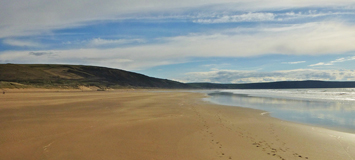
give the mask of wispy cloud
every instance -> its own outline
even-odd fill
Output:
[[[355,5],[352,0],[340,0],[336,1],[322,0],[303,1],[283,0],[272,0],[268,1],[252,0],[240,0],[236,1],[230,0],[214,0],[198,1],[184,0],[176,1],[172,0],[156,1],[134,0],[130,1],[124,0],[87,0],[74,3],[70,0],[53,1],[49,2],[46,0],[27,0],[28,3],[22,3],[22,0],[13,0],[4,2],[0,6],[0,38],[41,34],[49,34],[53,30],[83,26],[101,21],[110,20],[125,19],[125,17],[138,18],[142,15],[155,14],[159,17],[167,13],[174,14],[181,14],[186,17],[190,11],[210,10],[212,12],[222,13],[226,11],[229,12],[245,12],[248,14],[234,15],[227,15],[223,18],[218,18],[217,16],[215,20],[199,20],[204,23],[210,23],[234,21],[250,21],[269,20],[273,18],[273,13],[261,13],[266,10],[275,10],[314,7],[322,7],[345,8],[352,9]]]
[[[221,23],[240,22],[244,22],[263,21],[269,21],[274,20],[275,16],[273,13],[252,13],[250,12],[246,14],[234,15],[226,15],[213,17],[202,19],[198,19],[193,21],[193,22],[198,23]]]
[[[4,38],[3,43],[11,46],[24,47],[42,47],[43,45],[39,43],[31,41],[22,40],[14,39],[5,39]]]
[[[315,66],[321,66],[328,65],[332,65],[334,64],[320,62],[315,64],[310,65],[308,65],[312,67]]]
[[[162,46],[158,45],[146,48],[146,51],[156,48],[164,49],[165,54],[175,54],[174,52],[184,55],[200,56],[204,57],[217,56],[243,57],[261,55],[273,53],[274,54],[303,55],[318,55],[340,53],[348,52],[355,50],[355,47],[352,42],[355,41],[355,31],[352,25],[347,25],[336,22],[324,22],[320,23],[310,23],[295,25],[276,25],[251,28],[240,28],[221,30],[207,34],[194,34],[169,38],[166,38],[167,43]]]
[[[339,63],[349,61],[355,60],[355,56],[352,57],[340,58],[333,61],[327,62],[321,62],[314,64],[308,66],[314,67],[312,66],[325,66],[334,65],[335,63]]]
[[[29,55],[38,56],[48,55],[52,55],[54,53],[52,52],[29,52]]]
[[[284,21],[296,20],[313,18],[322,17],[326,17],[346,15],[355,15],[355,11],[326,11],[328,12],[313,10],[310,10],[306,11],[302,11],[296,12],[292,11],[276,12],[275,13],[271,12],[251,12],[239,14],[233,13],[223,12],[219,14],[215,12],[209,14],[207,13],[201,13],[195,16],[184,17],[188,19],[193,19],[192,21],[196,23],[202,23],[206,24],[217,23],[223,23],[246,22],[254,22],[273,21],[277,22]]]
[[[291,20],[300,19],[313,18],[330,16],[334,16],[349,15],[354,15],[355,13],[354,11],[326,11],[308,10],[309,11],[297,12],[292,11],[284,13],[280,13],[276,15],[278,20]]]
[[[147,68],[161,65],[174,64],[184,62],[188,59],[194,57],[247,57],[272,54],[295,55],[315,55],[336,54],[343,53],[355,50],[355,33],[354,26],[335,22],[325,22],[321,23],[309,23],[297,25],[276,25],[251,28],[238,28],[212,31],[208,33],[191,34],[184,36],[169,37],[158,39],[162,43],[130,45],[125,47],[96,47],[88,46],[81,49],[56,49],[51,50],[59,56],[54,59],[45,59],[46,62],[56,63],[69,62],[83,64],[95,64],[128,69],[136,69]],[[14,62],[22,62],[23,58],[33,63],[43,62],[40,58],[34,59],[29,57],[28,52],[7,51],[0,53],[0,59]],[[120,44],[134,42],[140,42],[140,40],[117,40],[97,39],[91,42],[98,46],[108,44]],[[113,62],[107,63],[94,61],[90,61],[86,58],[104,58]],[[123,64],[120,62],[114,63],[113,59],[128,59],[133,61]],[[45,51],[38,50],[38,52],[47,52]]]
[[[117,68],[128,70],[137,70],[144,69],[156,66],[166,65],[173,64],[182,63],[186,61],[186,57],[172,56],[163,56],[155,55],[151,53],[142,54],[146,52],[143,51],[139,54],[132,54],[132,51],[126,48],[107,48],[103,49],[99,48],[90,48],[86,49],[59,50],[39,51],[8,51],[0,53],[0,63],[36,63],[41,64],[45,63],[76,64],[82,64],[102,66]]]
[[[298,61],[294,62],[283,62],[283,64],[296,64],[305,63],[307,61]]]
[[[89,46],[114,46],[126,44],[135,43],[143,43],[146,41],[142,39],[106,39],[97,38],[90,40],[88,43]]]
[[[284,71],[264,72],[248,71],[228,70],[214,71],[204,72],[195,72],[187,73],[186,77],[182,78],[181,77],[181,81],[190,82],[202,82],[225,83],[244,83],[263,82],[286,81],[312,80],[326,80],[330,81],[351,80],[355,80],[355,70],[322,70],[300,69],[297,70],[288,70]]]

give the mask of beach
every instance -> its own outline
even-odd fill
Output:
[[[266,160],[283,159],[287,160],[294,159],[351,160],[355,159],[355,134],[345,133],[308,125],[285,121],[271,117],[264,111],[246,108],[217,105],[202,100],[205,94],[170,90],[165,92],[146,90],[122,90],[111,91],[57,91],[53,90],[41,91],[22,91],[13,90],[0,95],[0,159],[15,159],[30,160],[47,159],[54,160],[58,159],[77,160],[92,159],[153,160],[194,160],[198,159],[203,160],[231,159],[236,160],[259,159]]]

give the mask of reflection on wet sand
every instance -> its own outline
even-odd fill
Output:
[[[209,94],[211,96],[206,100],[216,103],[225,105],[238,106],[256,109],[264,110],[270,112],[271,116],[281,119],[291,121],[304,123],[321,126],[342,131],[350,132],[355,133],[355,102],[347,101],[331,101],[309,100],[295,100],[278,98],[262,97],[249,96],[245,94],[236,94],[216,92]]]

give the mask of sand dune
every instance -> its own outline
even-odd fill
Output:
[[[249,159],[327,159],[332,160],[336,159],[351,160],[355,159],[355,135],[283,121],[270,117],[262,111],[249,109],[214,105],[200,100],[204,95],[196,93],[170,92],[123,91],[101,92],[26,92],[8,93],[0,95],[0,159],[21,159],[25,160],[54,159],[78,160],[83,159],[111,159],[136,160],[151,159],[172,160],[177,159],[190,160],[238,159],[242,160]]]

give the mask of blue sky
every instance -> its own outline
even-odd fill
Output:
[[[259,0],[214,0],[194,1],[152,0],[148,1],[140,0],[125,1],[117,0],[54,1],[38,0],[29,0],[25,2],[18,0],[2,0],[0,7],[0,63],[73,64],[94,65],[115,68],[137,72],[150,76],[188,82],[244,83],[292,80],[319,80],[342,81],[355,81],[355,17],[355,0],[314,0],[310,1],[276,0],[263,1]]]

